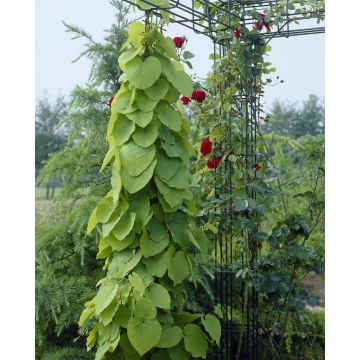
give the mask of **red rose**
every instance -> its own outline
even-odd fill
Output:
[[[239,37],[240,39],[241,33],[239,30],[235,30],[234,32],[234,36],[238,39]]]
[[[200,147],[200,151],[202,155],[202,156],[206,156],[208,154],[212,151],[212,143],[209,138],[210,137],[206,137],[202,142]]]
[[[255,22],[254,26],[256,30],[261,31],[263,28],[264,25],[268,33],[269,32],[270,32],[272,26],[272,22],[266,22],[265,20],[266,14],[260,12],[259,14],[261,18],[262,19],[256,22]]]
[[[185,40],[185,37],[174,37],[173,40],[175,44],[176,48],[182,48],[183,44]]]
[[[259,31],[261,31],[263,27],[263,24],[259,21],[257,21],[254,25],[255,29]]]
[[[195,100],[201,103],[205,100],[205,92],[202,90],[194,90],[192,93],[191,99],[194,100]]]
[[[207,166],[209,169],[213,169],[217,167],[220,162],[222,157],[221,156],[217,156],[212,158],[207,161]]]
[[[252,164],[252,168],[256,171],[260,170],[262,168],[261,164],[257,163],[253,163],[255,164]]]
[[[181,100],[184,105],[188,105],[191,100],[189,100],[191,99],[185,96],[183,96],[182,95]]]
[[[108,101],[108,106],[111,108],[112,103],[114,98],[114,96],[112,96]]]

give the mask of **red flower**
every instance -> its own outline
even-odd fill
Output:
[[[188,105],[191,100],[189,100],[191,99],[185,96],[183,96],[182,95],[181,100],[184,105]]]
[[[182,48],[184,42],[186,38],[184,37],[174,37],[173,40],[175,44],[175,47],[178,48]]]
[[[263,27],[263,26],[262,22],[258,21],[254,24],[255,29],[259,31],[261,31]]]
[[[209,169],[213,169],[217,167],[220,162],[222,158],[221,156],[217,156],[212,158],[207,161],[207,166]]]
[[[256,22],[255,22],[254,26],[256,30],[261,31],[263,28],[264,25],[268,33],[269,32],[270,32],[272,26],[272,22],[266,22],[265,20],[266,14],[265,14],[261,12],[259,14],[261,18],[262,19]]]
[[[114,98],[114,96],[112,96],[108,101],[108,106],[111,108],[112,103]]]
[[[234,36],[238,39],[239,37],[240,39],[241,33],[239,30],[235,30],[234,32]]]
[[[206,156],[208,154],[212,151],[212,143],[209,138],[210,137],[206,137],[202,142],[200,147],[200,151],[202,155],[202,156]]]
[[[205,92],[202,90],[194,90],[192,93],[191,99],[194,100],[195,100],[201,103],[205,100]]]
[[[255,164],[252,164],[252,168],[256,171],[260,170],[262,168],[261,164],[257,163],[253,163]]]

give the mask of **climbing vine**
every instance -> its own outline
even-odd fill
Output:
[[[186,293],[182,283],[193,273],[189,254],[197,252],[205,256],[208,248],[208,240],[201,228],[195,225],[194,219],[197,209],[190,186],[189,158],[195,152],[188,139],[190,128],[175,105],[181,95],[192,96],[192,82],[179,61],[173,40],[162,35],[147,17],[145,23],[133,22],[128,26],[128,38],[122,49],[119,59],[119,65],[123,72],[120,77],[121,87],[110,102],[111,112],[107,133],[109,149],[102,166],[102,170],[109,165],[112,169],[111,190],[98,204],[92,213],[88,225],[88,233],[96,229],[100,236],[98,259],[105,259],[106,276],[98,282],[99,289],[95,297],[86,303],[78,324],[83,325],[92,321],[94,325],[87,338],[87,348],[97,347],[96,360],[112,358],[137,359],[174,359],[205,358],[210,342],[219,343],[221,330],[219,321],[214,314],[194,314],[186,308]]]

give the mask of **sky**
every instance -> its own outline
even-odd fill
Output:
[[[114,9],[107,0],[36,0],[36,44],[35,48],[36,62],[35,97],[39,99],[46,95],[52,99],[61,93],[67,99],[70,92],[77,84],[81,85],[85,83],[89,74],[90,62],[86,59],[82,59],[76,63],[72,63],[82,50],[84,42],[80,40],[71,40],[71,35],[65,32],[65,28],[62,21],[79,26],[92,34],[95,40],[101,41],[105,35],[104,29],[109,28],[114,20]],[[295,102],[299,104],[311,94],[315,94],[323,98],[325,89],[324,78],[324,34],[313,35],[274,39],[271,41],[272,51],[268,58],[277,70],[276,75],[283,79],[284,83],[266,88],[264,100],[264,106],[266,110],[270,109],[273,102],[277,99],[283,102]],[[200,34],[195,34],[189,29],[177,24],[170,24],[167,31],[167,35],[172,37],[185,35],[189,39],[186,49],[194,53],[196,58],[192,59],[193,69],[190,73],[195,73],[199,77],[205,77],[213,62],[207,58],[213,49],[211,40]]]

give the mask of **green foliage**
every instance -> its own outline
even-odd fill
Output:
[[[58,198],[65,199],[71,197],[81,197],[89,193],[101,196],[107,193],[110,187],[111,175],[107,169],[101,174],[99,174],[103,159],[108,149],[104,141],[107,125],[104,114],[110,114],[108,103],[109,98],[118,90],[120,85],[119,78],[122,72],[118,65],[118,53],[126,38],[125,28],[127,24],[125,18],[127,11],[120,1],[110,1],[116,10],[116,23],[106,30],[106,36],[103,42],[97,42],[84,30],[76,26],[65,24],[66,31],[72,34],[74,39],[85,39],[85,49],[75,61],[83,57],[88,58],[92,65],[88,81],[85,86],[77,86],[70,94],[71,98],[66,116],[62,119],[61,126],[68,128],[69,144],[62,151],[52,154],[41,172],[39,181],[45,183],[49,181],[55,175],[61,178],[65,186]],[[121,134],[124,129],[116,129]]]
[[[114,97],[107,135],[110,150],[103,163],[104,169],[114,157],[111,167],[111,189],[99,202],[89,219],[88,231],[97,230],[100,235],[98,258],[106,260],[103,268],[108,273],[99,282],[100,287],[95,297],[86,303],[78,324],[86,327],[90,320],[93,325],[87,339],[88,348],[97,347],[95,359],[102,359],[112,353],[126,358],[135,351],[142,357],[162,358],[172,356],[170,351],[157,349],[172,349],[176,352],[189,352],[195,357],[205,358],[209,341],[200,327],[200,318],[211,338],[218,343],[221,331],[219,320],[213,315],[209,314],[204,318],[192,315],[185,301],[186,293],[183,283],[192,273],[190,255],[199,251],[206,257],[206,237],[200,228],[196,229],[192,209],[193,195],[189,188],[190,177],[189,166],[189,157],[193,152],[192,146],[187,142],[188,128],[173,103],[173,96],[167,97],[168,91],[179,97],[179,88],[191,92],[191,80],[179,62],[171,60],[175,52],[175,45],[156,30],[156,26],[134,22],[129,27],[129,37],[125,44],[133,46],[120,55],[120,67],[124,69],[123,83]],[[153,87],[158,82],[157,89],[168,89],[162,98],[154,96],[150,99],[144,91]],[[136,134],[150,127],[153,134],[152,141]],[[116,134],[117,125],[124,122],[126,126],[118,125],[126,130],[121,133],[121,141]],[[181,322],[175,318],[180,314]],[[189,324],[197,320],[198,324]],[[128,315],[123,319],[124,312]],[[184,336],[184,343],[180,342]]]
[[[309,98],[303,102],[302,106],[299,110],[295,104],[285,104],[278,101],[274,103],[272,108],[269,122],[264,124],[262,128],[265,133],[273,132],[290,137],[297,138],[307,135],[311,135],[316,136],[324,133],[325,119],[324,108],[323,104],[319,101],[318,97],[314,95],[309,95]]]
[[[59,151],[66,145],[66,129],[59,124],[66,113],[66,105],[62,96],[58,96],[52,105],[47,98],[41,99],[37,102],[35,120],[36,118],[35,127],[35,166],[36,174],[38,174],[44,163],[52,153]]]

